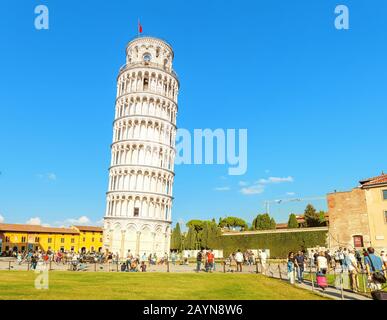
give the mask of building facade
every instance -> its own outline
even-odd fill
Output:
[[[0,242],[1,252],[18,251],[31,251],[41,250],[45,251],[49,250],[56,251],[71,251],[78,252],[82,251],[87,252],[98,251],[102,250],[103,232],[102,228],[89,226],[73,226],[70,228],[61,228],[45,227],[38,225],[16,224],[0,224]]]
[[[384,174],[360,181],[360,185],[351,191],[331,193],[327,195],[329,218],[329,238],[330,246],[334,248],[340,247],[358,248],[372,246],[378,250],[387,249],[387,174]]]
[[[113,142],[111,146],[111,165],[109,169],[109,181],[106,211],[104,219],[104,249],[124,257],[129,250],[135,254],[154,253],[159,255],[169,252],[172,199],[172,189],[174,177],[174,168],[177,102],[179,83],[177,76],[172,67],[174,54],[170,45],[164,41],[153,37],[138,37],[128,43],[126,50],[126,64],[120,69],[117,81],[117,95],[113,128]]]

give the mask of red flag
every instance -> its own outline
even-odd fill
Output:
[[[141,24],[139,20],[138,23],[138,32],[141,33],[143,32],[143,29]]]

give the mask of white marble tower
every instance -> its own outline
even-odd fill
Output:
[[[109,181],[106,212],[104,219],[104,248],[114,253],[118,252],[121,257],[126,256],[128,250],[139,255],[155,253],[159,256],[169,251],[170,246],[172,194],[174,170],[177,100],[179,83],[176,73],[171,69],[174,54],[170,45],[161,39],[150,37],[138,37],[128,43],[126,50],[126,64],[120,69],[117,81],[117,94],[113,127],[113,142],[111,146],[111,165],[109,169]]]

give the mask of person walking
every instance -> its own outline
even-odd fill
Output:
[[[386,281],[386,277],[384,276],[384,272],[385,268],[383,264],[383,262],[381,258],[375,255],[375,251],[373,247],[369,247],[367,250],[368,255],[364,257],[364,262],[366,267],[366,271],[368,276],[369,286],[372,292],[373,291],[381,290],[381,285],[385,283]]]
[[[196,272],[200,272],[201,268],[202,261],[203,257],[203,250],[200,250],[197,254],[196,261],[197,263]]]
[[[358,272],[359,274],[358,262],[356,258],[355,251],[356,250],[349,250],[348,259],[348,270],[350,274],[350,278],[351,288],[354,292],[358,292],[359,291],[358,280]]]
[[[244,259],[242,252],[238,249],[235,255],[235,259],[237,264],[237,272],[242,272],[242,266]]]
[[[297,275],[298,281],[300,284],[303,283],[303,276],[305,264],[305,257],[302,251],[298,251],[297,255],[295,257],[296,267],[297,271]]]
[[[294,254],[293,252],[289,252],[288,256],[287,267],[287,273],[288,279],[291,285],[295,284],[295,261]]]

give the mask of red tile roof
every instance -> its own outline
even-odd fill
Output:
[[[79,231],[75,229],[69,228],[60,228],[48,227],[44,227],[40,225],[17,224],[2,224],[1,222],[0,227],[0,233],[1,231],[6,232],[4,231],[13,232],[19,232],[44,233],[48,233],[69,234],[79,234]]]
[[[92,226],[72,226],[75,228],[79,230],[80,231],[99,232],[103,232],[103,228],[102,227]]]
[[[363,188],[364,187],[372,186],[382,184],[387,184],[387,174],[382,173],[380,176],[378,176],[366,179],[360,181],[360,185],[361,184]]]

